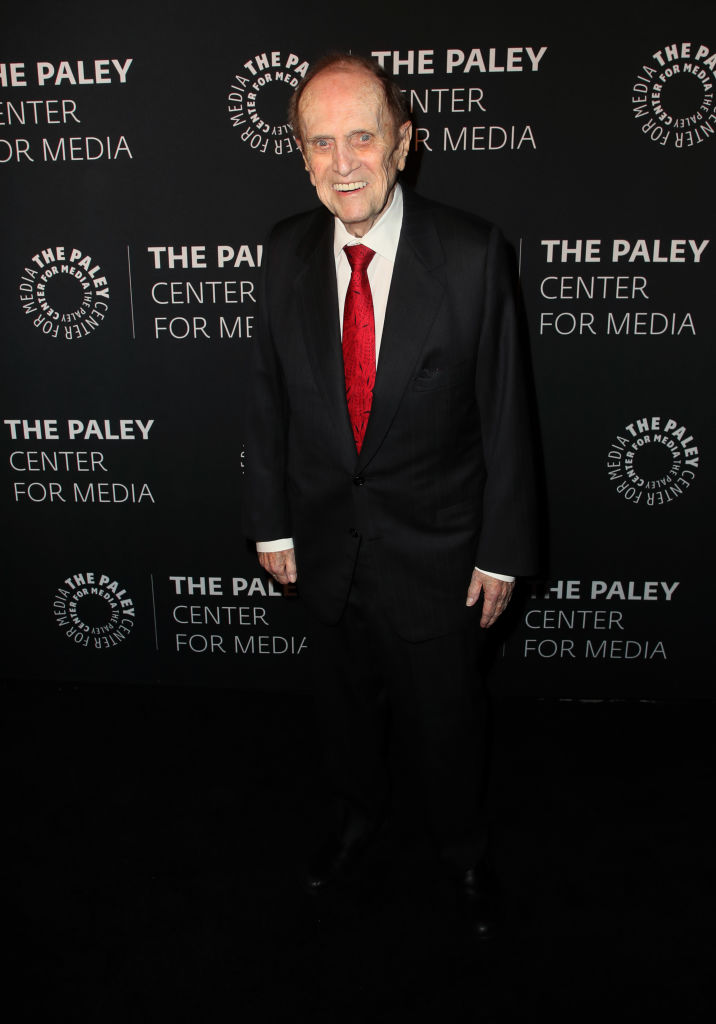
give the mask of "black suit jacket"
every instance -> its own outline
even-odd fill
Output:
[[[361,538],[370,539],[380,567],[383,596],[393,626],[405,639],[417,641],[452,631],[479,613],[464,606],[473,566],[513,575],[536,572],[534,466],[513,276],[501,233],[482,219],[421,199],[404,189],[404,216],[383,331],[371,414],[360,456],[355,450],[345,399],[333,242],[333,217],[323,208],[283,221],[273,230],[265,254],[249,413],[246,425],[245,532],[256,540],[294,537],[300,594],[326,622],[337,621],[344,607]]]

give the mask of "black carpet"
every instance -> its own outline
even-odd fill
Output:
[[[14,1003],[4,999],[6,1021],[98,1022],[411,1021],[461,1022],[712,1021],[716,1012],[713,823],[716,703],[576,702],[515,699],[496,700],[493,787],[495,860],[503,891],[504,923],[496,940],[481,947],[461,937],[450,891],[438,877],[424,844],[400,821],[385,833],[354,888],[317,901],[302,894],[300,882],[309,852],[322,837],[327,812],[309,702],[304,696],[176,687],[63,686],[13,682],[4,686],[6,741],[8,928]]]

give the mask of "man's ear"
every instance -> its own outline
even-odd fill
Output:
[[[402,172],[405,166],[412,136],[412,123],[409,119],[401,125],[398,130],[399,140],[398,145],[399,151],[398,170]]]

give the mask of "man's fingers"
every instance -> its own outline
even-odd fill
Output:
[[[474,569],[468,591],[466,602],[468,606],[473,606],[482,591],[483,603],[480,622],[481,628],[489,628],[499,617],[507,606],[514,588],[514,583],[497,579]]]
[[[506,606],[506,602],[502,603],[495,597],[485,594],[480,623],[481,628],[489,628],[497,619]]]
[[[468,588],[466,604],[469,607],[473,606],[477,601],[482,590],[482,581],[476,570],[474,571]]]
[[[494,586],[484,586],[484,599],[480,624],[482,628],[489,628],[499,617],[508,605],[514,587],[514,583],[504,581],[494,580]]]
[[[297,571],[294,551],[291,550],[286,562],[286,571],[288,578],[288,582],[293,583],[297,582]]]
[[[279,551],[259,553],[259,561],[261,565],[278,583],[284,585],[297,582],[297,573],[294,548]]]

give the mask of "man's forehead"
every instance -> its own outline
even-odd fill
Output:
[[[371,115],[379,125],[384,119],[385,97],[380,83],[368,70],[349,68],[330,68],[319,73],[306,87],[299,101],[298,113],[301,120],[318,117],[331,108],[343,109],[338,100],[339,96],[348,100],[347,112],[351,110],[351,104],[355,103],[356,113],[359,109],[362,115]]]

